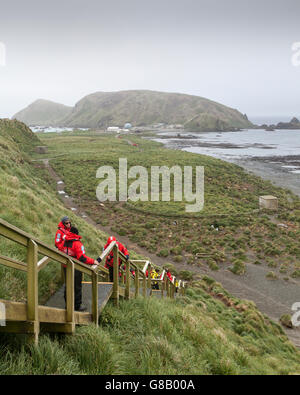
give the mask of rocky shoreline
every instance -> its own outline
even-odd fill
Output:
[[[232,162],[242,167],[246,170],[251,172],[261,177],[266,180],[268,180],[280,187],[285,188],[290,190],[297,195],[300,196],[300,155],[296,156],[286,156],[256,157],[244,159],[237,159]]]
[[[223,159],[236,164],[242,167],[246,170],[253,173],[258,176],[270,181],[275,185],[280,187],[289,189],[298,196],[300,196],[300,155],[274,156],[260,156],[232,158],[231,159],[221,158]],[[154,138],[155,141],[164,140],[163,142],[167,148],[183,150],[190,147],[201,147],[233,149],[258,148],[266,150],[274,149],[274,147],[270,145],[261,143],[243,144],[208,142],[202,141],[202,137],[200,133],[199,136],[195,136],[189,135],[179,139],[178,136],[155,136],[160,138]]]

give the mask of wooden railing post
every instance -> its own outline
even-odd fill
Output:
[[[161,298],[165,297],[164,296],[164,279],[162,279],[160,283],[161,290],[160,288],[161,292]]]
[[[146,298],[147,294],[147,282],[146,275],[147,274],[143,273],[143,297]]]
[[[116,306],[120,305],[119,304],[119,262],[118,245],[116,244],[113,249],[113,288],[112,299],[113,299]]]
[[[166,283],[167,291],[167,297],[170,297],[170,282],[168,278],[167,279]]]
[[[148,284],[149,294],[149,298],[152,294],[152,285],[151,272],[152,268],[151,270],[151,266],[149,263],[148,268]]]
[[[176,281],[176,277],[174,275],[173,280],[173,282],[171,286],[171,297],[174,298],[175,298],[175,294],[176,284],[175,286]]]
[[[130,282],[131,284],[130,277],[130,262],[131,261],[127,260],[126,265],[126,280],[125,295],[125,299],[129,300],[130,298]]]
[[[74,263],[70,258],[67,262],[66,271],[66,321],[70,328],[69,329],[72,334],[75,330],[74,308],[75,300],[74,291],[75,293],[74,286],[74,274],[75,272],[74,267]]]
[[[139,291],[140,285],[139,276],[140,272],[139,274],[139,270],[140,269],[136,268],[135,273],[135,297],[136,299],[139,295]]]
[[[98,305],[98,277],[97,273],[93,272],[92,275],[92,312],[93,320],[94,324],[98,327],[99,308]]]
[[[38,261],[38,246],[34,241],[30,239],[27,246],[27,321],[30,321],[32,325],[30,332],[32,336],[32,339],[36,345],[38,343],[39,329],[38,306],[38,269],[37,265]]]
[[[120,270],[121,276],[121,284],[124,285],[125,285],[125,278],[124,271],[122,270]]]

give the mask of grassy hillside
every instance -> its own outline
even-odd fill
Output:
[[[99,92],[86,96],[77,103],[70,113],[68,107],[61,112],[66,112],[64,119],[60,121],[61,126],[99,128],[105,128],[109,126],[123,126],[127,121],[136,126],[147,125],[158,123],[175,124],[186,124],[186,127],[198,131],[205,130],[223,130],[233,128],[245,128],[253,126],[246,117],[236,110],[210,100],[200,97],[183,94],[148,91],[122,91],[118,92]],[[48,119],[47,124],[57,124],[57,115],[54,116],[53,104],[47,102],[43,103],[35,103],[14,116],[28,124],[40,124]],[[49,117],[47,113],[47,106],[49,106]]]
[[[32,151],[34,146],[39,144],[40,142],[37,136],[33,134],[31,130],[24,124],[17,121],[11,121],[7,119],[0,119],[0,135],[2,143],[2,148],[3,152],[2,159],[3,161],[7,155],[4,156],[5,150],[10,152],[14,150],[19,152],[28,153],[31,149]],[[8,157],[11,158],[11,156]]]
[[[13,118],[25,123],[30,126],[38,126],[59,125],[66,116],[71,112],[72,108],[61,104],[52,102],[47,100],[39,99],[34,102],[24,109],[14,115]]]
[[[175,300],[162,300],[155,298],[145,300],[141,298],[121,303],[119,310],[109,304],[102,315],[98,329],[93,326],[79,328],[73,336],[53,337],[41,336],[38,348],[25,346],[21,338],[17,344],[15,337],[5,336],[0,344],[0,374],[135,374],[143,375],[152,374],[168,375],[207,374],[299,374],[300,354],[287,340],[280,327],[258,312],[251,302],[243,302],[231,297],[216,283],[205,277],[204,281],[196,281],[188,291],[186,297]],[[231,302],[231,307],[226,306]]]
[[[119,310],[109,303],[100,319],[100,325],[98,329],[93,326],[79,328],[73,336],[55,336],[41,335],[39,345],[35,347],[26,344],[24,336],[0,334],[0,374],[280,374],[299,373],[300,354],[287,339],[281,328],[259,312],[252,303],[234,298],[210,278],[204,277],[191,284],[186,296],[175,300],[142,299],[121,302]],[[41,143],[24,125],[14,121],[0,121],[0,196],[1,200],[0,217],[52,245],[57,222],[63,215],[68,214],[80,229],[89,255],[96,255],[106,236],[65,210],[55,192],[55,186],[41,166],[29,159],[39,156],[32,152],[34,145]],[[24,274],[11,269],[0,266],[0,297],[20,301],[25,299],[26,284]],[[40,293],[40,303],[56,289],[59,283],[60,268],[51,263],[39,273]],[[100,146],[93,152],[89,138],[72,136],[70,143],[70,159],[77,155],[79,163],[83,164],[79,152],[89,149],[89,157],[100,156]],[[0,239],[0,253],[24,260],[24,249]],[[56,154],[66,136],[46,136],[43,142],[48,141],[51,154]],[[76,174],[83,181],[85,173]],[[89,145],[81,147],[84,140]],[[22,138],[22,144],[15,142]],[[67,159],[65,168],[69,170]]]
[[[51,162],[66,184],[66,191],[72,196],[78,199],[84,210],[100,224],[110,227],[117,233],[126,237],[151,253],[168,259],[170,263],[202,268],[209,267],[212,271],[227,267],[234,273],[240,275],[245,273],[247,264],[254,264],[264,268],[261,273],[272,280],[299,281],[300,273],[298,240],[300,233],[300,199],[289,192],[246,172],[240,167],[211,157],[174,150],[167,150],[159,144],[131,136],[120,138],[79,133],[75,136],[66,134],[42,136],[43,141],[48,144],[51,156],[61,155]],[[124,204],[106,202],[101,207],[96,197],[96,189],[101,180],[96,178],[96,172],[99,167],[105,165],[113,166],[118,176],[119,158],[127,158],[128,166],[141,165],[146,167],[150,175],[150,165],[171,167],[175,165],[205,166],[205,203],[204,210],[194,215],[188,215],[185,211],[185,202],[175,202],[172,197],[170,202],[150,202],[150,195],[148,202],[128,202]],[[280,209],[279,213],[258,212],[258,198],[262,195],[275,195],[279,198]],[[211,258],[202,258],[201,253],[210,252]],[[129,145],[128,140],[137,143],[137,146]],[[171,192],[173,189],[173,180],[171,180]],[[134,180],[128,180],[129,186]],[[284,223],[285,227],[277,226]]]
[[[5,220],[51,245],[54,245],[54,238],[59,220],[65,215],[69,215],[83,234],[88,255],[96,257],[102,249],[105,239],[105,235],[94,229],[84,221],[65,209],[55,193],[55,187],[48,175],[38,164],[31,162],[34,146],[42,143],[24,124],[16,121],[0,120],[0,217]],[[0,297],[20,301],[25,300],[26,292],[26,281],[24,273],[0,265]],[[55,264],[49,264],[39,275],[40,285],[39,293],[41,303],[56,289],[60,279],[60,266]],[[0,236],[0,254],[7,255],[20,260],[25,260],[25,252],[24,248],[6,240]]]

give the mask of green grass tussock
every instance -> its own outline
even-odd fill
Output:
[[[0,349],[0,373],[5,374],[85,374],[137,374],[141,375],[154,374],[172,375],[179,374],[291,374],[299,373],[300,354],[287,339],[280,328],[257,311],[253,304],[233,298],[235,306],[230,308],[210,294],[211,290],[226,293],[218,284],[214,283],[209,286],[205,281],[195,282],[185,297],[174,300],[153,298],[149,299],[140,298],[120,303],[119,310],[109,303],[100,319],[100,327],[91,326],[79,328],[73,336],[50,337],[43,335],[37,348],[24,346],[21,339],[18,348],[7,335],[6,344]],[[242,302],[245,310],[240,312],[236,309]]]
[[[99,206],[95,199],[95,169],[103,164],[115,165],[118,157],[127,153],[130,165],[139,164],[133,147],[115,138],[76,133],[70,138],[69,134],[42,136],[43,143],[49,146],[49,156],[65,155],[62,162],[58,156],[54,163],[56,169],[62,176],[71,195],[85,200],[85,209],[97,220],[113,224],[118,215],[118,225],[130,238],[134,237],[137,243],[143,242],[146,247],[169,258],[171,263],[164,265],[191,282],[186,295],[175,299],[141,298],[121,302],[118,309],[110,302],[100,317],[99,328],[93,325],[77,328],[74,336],[41,334],[37,347],[29,345],[24,336],[0,334],[0,374],[164,374],[299,374],[300,354],[288,340],[281,328],[258,311],[253,303],[234,298],[209,276],[192,283],[192,271],[177,269],[174,260],[181,264],[187,257],[191,265],[198,261],[197,254],[203,253],[208,246],[217,253],[207,262],[213,270],[229,262],[235,262],[237,271],[243,270],[250,249],[256,253],[255,261],[265,263],[261,256],[263,246],[269,247],[268,263],[275,272],[278,259],[283,259],[277,270],[299,272],[296,260],[300,252],[294,238],[299,234],[299,213],[294,211],[292,220],[285,211],[281,220],[294,221],[291,229],[279,231],[268,215],[251,216],[247,218],[231,216],[219,219],[199,218],[162,219],[154,216],[145,220],[145,215],[116,205]],[[42,143],[25,126],[14,121],[0,121],[0,217],[52,245],[58,221],[67,213],[79,228],[88,254],[96,257],[104,244],[106,236],[64,208],[56,193],[55,186],[44,169],[31,159],[40,157],[32,151],[34,146]],[[207,166],[208,176],[217,175],[217,182],[211,181],[208,191],[208,207],[216,211],[234,209],[236,203],[242,212],[254,208],[256,193],[276,192],[284,209],[289,207],[289,194],[251,176],[247,180],[241,169],[204,157],[180,153],[169,153],[150,141],[135,140],[143,151],[144,164],[162,164],[172,165],[179,158],[183,163],[191,157],[191,164],[201,163]],[[26,299],[26,280],[23,273],[0,266],[0,298],[22,301]],[[60,279],[60,267],[50,264],[39,273],[39,295],[41,303],[57,289]],[[25,249],[0,237],[0,253],[21,260],[25,260]],[[247,182],[247,191],[239,190],[239,182]],[[226,185],[236,192],[221,194]],[[169,213],[169,207],[162,205],[161,212]],[[180,214],[183,207],[174,205],[176,211]],[[157,210],[150,202],[148,210]],[[213,192],[220,191],[219,199]],[[221,177],[222,166],[226,173]]]

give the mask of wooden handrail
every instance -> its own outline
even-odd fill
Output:
[[[38,271],[39,271],[49,263],[51,259],[47,257],[43,257],[38,263],[37,266],[38,264]]]
[[[18,260],[0,255],[0,264],[13,268],[27,272],[27,324],[26,329],[28,333],[31,333],[35,343],[37,342],[40,323],[38,314],[39,310],[38,301],[38,274],[51,260],[66,265],[66,320],[64,326],[64,330],[71,334],[75,329],[74,294],[74,269],[92,276],[92,316],[96,326],[98,323],[98,271],[108,275],[108,270],[98,265],[87,265],[74,258],[70,258],[69,256],[50,246],[0,218],[0,235],[27,248],[27,254],[26,263],[18,261]],[[38,254],[44,255],[38,262]],[[110,251],[105,251],[106,256]]]
[[[147,270],[150,263],[151,262],[147,261],[146,262],[142,271],[143,271],[145,274]]]
[[[113,249],[116,244],[116,241],[112,241],[114,242],[111,242],[109,246],[104,250],[100,256],[101,260],[103,261],[110,253]]]
[[[27,265],[24,263],[20,261],[18,261],[12,258],[7,257],[0,255],[0,264],[1,264],[5,266],[13,268],[24,271],[27,271]]]
[[[40,306],[38,304],[38,273],[51,261],[57,262],[66,266],[66,310],[64,327],[63,331],[69,333],[73,333],[75,329],[74,294],[74,271],[77,270],[90,276],[92,280],[92,321],[98,326],[99,307],[98,304],[98,275],[109,276],[109,270],[101,265],[87,265],[74,258],[67,255],[53,247],[49,246],[45,243],[0,218],[0,235],[25,247],[27,251],[26,263],[17,260],[12,258],[0,255],[0,264],[19,270],[23,271],[27,273],[27,293],[26,332],[32,334],[35,342],[37,342],[40,324],[39,317]],[[103,262],[113,251],[113,283],[112,298],[117,306],[120,294],[129,300],[132,294],[130,291],[132,278],[134,280],[135,292],[135,298],[140,294],[140,282],[142,279],[143,285],[143,296],[147,297],[147,288],[150,290],[149,297],[152,293],[152,282],[161,283],[161,288],[162,296],[165,296],[165,291],[169,297],[174,297],[176,286],[175,276],[173,276],[173,281],[171,281],[164,270],[159,278],[151,278],[151,270],[153,266],[149,260],[129,260],[119,249],[118,245],[115,240],[104,250],[100,256]],[[119,272],[122,272],[126,277],[125,289],[121,289],[119,285]],[[178,288],[184,291],[185,283],[180,280],[178,283]],[[119,260],[125,264],[126,270],[119,267]],[[38,260],[38,255],[43,255],[42,259]],[[131,272],[131,267],[135,272],[135,277]],[[143,263],[143,269],[138,265]],[[148,269],[148,276],[145,274]]]
[[[29,241],[31,240],[36,243],[39,253],[59,263],[63,264],[67,264],[69,259],[68,255],[67,255],[53,247],[48,246],[48,245],[34,237],[14,226],[8,223],[0,218],[0,235],[25,247],[27,247]],[[72,259],[75,265],[75,269],[87,274],[91,275],[94,270],[90,265],[86,265],[76,259]]]

